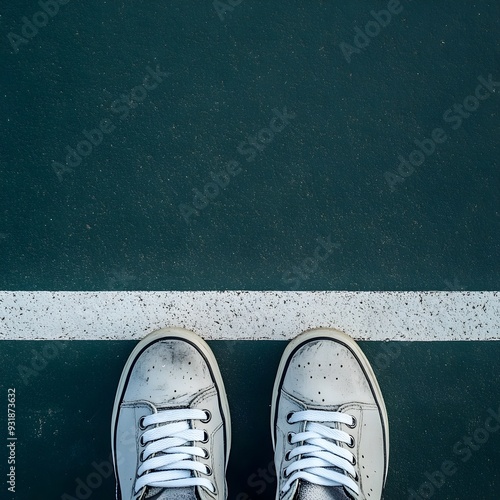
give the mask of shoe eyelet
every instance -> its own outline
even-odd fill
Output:
[[[288,467],[284,469],[284,478],[288,478],[290,475],[290,473],[288,471]]]
[[[291,424],[290,419],[293,415],[293,412],[290,412],[287,414],[286,421],[288,424]]]
[[[287,436],[287,440],[289,444],[293,444],[291,440],[293,436],[293,433],[292,432],[288,432]]]
[[[350,448],[354,448],[355,444],[355,441],[353,436],[349,435],[350,439],[350,442],[346,445]]]
[[[206,466],[206,470],[205,475],[210,476],[212,476],[212,472],[213,473],[211,468],[208,466]]]
[[[142,434],[140,438],[139,442],[141,446],[145,446],[146,442],[145,444],[144,438],[144,434]]]
[[[144,462],[144,451],[146,450],[142,450],[140,454],[140,462]]]
[[[352,424],[346,424],[347,426],[348,427],[352,429],[356,427],[357,423],[357,419],[356,418],[352,416],[353,422]]]
[[[285,461],[289,461],[291,460],[290,458],[290,454],[291,450],[290,450],[286,452],[285,455]]]
[[[140,416],[139,423],[139,427],[141,430],[145,430],[147,428],[144,424],[144,418],[145,418],[143,415],[141,418]]]
[[[354,467],[357,463],[356,457],[353,455],[353,457],[351,463]]]
[[[204,451],[204,456],[200,458],[207,459],[210,457],[209,452],[206,448],[202,448],[203,453]]]
[[[204,432],[204,436],[203,440],[199,441],[203,444],[204,444],[208,443],[209,439],[209,436],[207,432],[205,430]]]
[[[200,422],[205,423],[207,423],[211,421],[212,415],[210,411],[206,409],[203,410],[207,417],[206,419],[200,419]]]

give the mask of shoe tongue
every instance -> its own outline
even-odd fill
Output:
[[[145,500],[196,500],[197,498],[194,487],[185,487],[183,488],[151,488],[146,492]]]
[[[301,481],[297,493],[296,500],[354,500],[354,497],[350,496],[342,486],[330,486],[330,487],[318,485],[307,482]]]

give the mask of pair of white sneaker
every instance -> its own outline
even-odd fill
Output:
[[[168,328],[151,333],[138,344],[127,361],[118,386],[112,417],[112,449],[118,500],[224,500],[228,497],[225,474],[231,443],[231,430],[229,408],[222,378],[215,357],[207,344],[194,333],[180,328]],[[389,441],[387,413],[380,389],[370,364],[354,340],[342,332],[327,329],[304,332],[289,343],[282,357],[274,385],[271,409],[271,427],[277,475],[277,500],[380,500],[388,469]]]

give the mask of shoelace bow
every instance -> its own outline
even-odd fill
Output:
[[[358,494],[359,490],[357,482],[358,476],[354,466],[356,464],[354,455],[335,442],[345,443],[352,447],[354,443],[354,438],[346,432],[323,425],[318,422],[336,422],[346,424],[351,427],[355,427],[356,421],[352,416],[341,412],[310,410],[306,410],[289,414],[287,419],[289,423],[306,422],[304,431],[299,433],[289,433],[289,442],[293,444],[304,443],[295,447],[287,453],[286,460],[291,460],[299,456],[301,457],[293,462],[283,470],[287,479],[282,489],[283,494],[287,492],[295,480],[302,479],[314,484],[326,486],[346,486]],[[333,467],[340,469],[343,473],[333,470]]]
[[[138,479],[135,484],[135,493],[139,492],[144,486],[165,488],[199,486],[203,486],[215,494],[215,486],[209,479],[193,476],[193,470],[209,476],[213,473],[210,468],[195,460],[194,457],[208,458],[208,453],[206,449],[194,445],[195,442],[208,443],[208,434],[203,430],[190,429],[189,420],[209,421],[211,417],[209,412],[196,409],[176,409],[172,410],[164,410],[142,418],[140,424],[145,431],[141,436],[141,444],[146,445],[140,457],[140,465],[137,472]],[[150,430],[145,430],[149,427],[158,424],[162,424]]]

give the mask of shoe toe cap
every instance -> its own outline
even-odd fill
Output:
[[[362,403],[374,403],[374,398],[370,384],[362,365],[352,350],[340,343],[329,339],[319,339],[307,343],[297,349],[291,358],[283,384],[283,389],[289,394],[310,406],[337,406],[354,401]]]
[[[204,358],[196,348],[187,342],[171,339],[156,342],[147,347],[137,358],[131,371],[124,397],[124,401],[148,401],[156,406],[182,404],[189,402],[200,392],[209,388],[214,384],[207,364]]]

